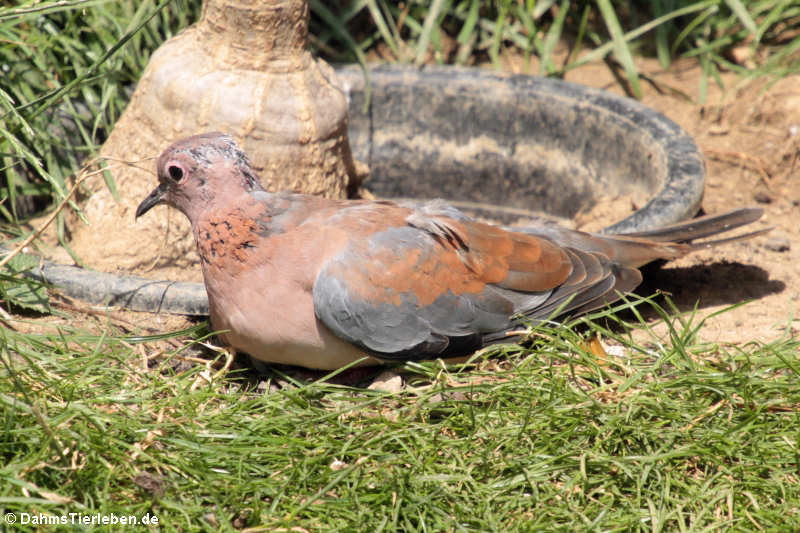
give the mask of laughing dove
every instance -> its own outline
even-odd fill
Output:
[[[476,221],[441,200],[415,204],[387,201],[339,200],[286,192],[275,193],[264,191],[246,156],[229,135],[211,133],[183,139],[166,149],[157,161],[159,185],[136,209],[137,219],[160,202],[182,211],[192,224],[208,296],[211,322],[226,343],[260,360],[333,370],[369,355],[368,362],[416,360],[465,356],[490,343],[506,340],[522,316],[534,321],[565,313],[574,314],[601,307],[636,287],[642,279],[637,267],[654,260],[676,258],[710,243],[675,243],[709,236],[758,220],[763,210],[749,207],[644,233],[608,236],[591,234],[550,225],[510,230]],[[760,231],[743,236],[717,240],[714,244],[751,237]]]

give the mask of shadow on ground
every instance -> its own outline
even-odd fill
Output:
[[[649,295],[659,291],[667,293],[678,308],[682,311],[689,311],[695,307],[702,308],[721,305],[731,305],[749,300],[753,300],[784,291],[787,285],[782,281],[770,279],[768,272],[758,266],[724,261],[714,263],[695,265],[687,267],[676,267],[664,268],[658,264],[647,265],[641,269],[644,280],[635,292],[641,295]]]

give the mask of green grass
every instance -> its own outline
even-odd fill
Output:
[[[12,237],[30,230],[24,224],[30,217],[52,208],[64,198],[70,182],[84,162],[93,157],[127,104],[130,86],[136,82],[151,54],[162,42],[197,17],[199,4],[181,0],[166,2],[113,2],[97,0],[66,0],[13,4],[0,1],[0,220],[7,222],[2,228]],[[66,233],[63,214],[59,213],[56,221],[58,238],[66,246]]]
[[[413,364],[401,369],[408,387],[396,394],[290,378],[277,371],[257,380],[251,373],[218,371],[219,366],[175,364],[184,351],[155,340],[125,337],[110,327],[107,336],[64,327],[48,335],[22,335],[4,328],[0,377],[0,507],[11,513],[156,515],[163,530],[203,530],[303,528],[294,531],[708,531],[797,530],[800,526],[800,477],[798,455],[800,393],[796,339],[737,347],[700,344],[694,338],[702,324],[689,317],[671,318],[661,311],[671,326],[667,338],[659,338],[633,317],[627,325],[647,338],[634,344],[619,323],[577,321],[567,328],[538,328],[528,347],[501,346],[474,366],[446,367],[438,363]],[[585,340],[595,335],[624,348],[622,355],[592,355]]]
[[[363,51],[382,44],[396,61],[420,64],[425,60],[441,63],[467,64],[487,58],[499,67],[501,51],[506,48],[540,58],[538,74],[559,76],[590,61],[604,60],[621,67],[634,95],[640,96],[639,74],[632,58],[636,55],[655,55],[665,69],[677,58],[694,57],[702,64],[704,76],[699,98],[710,80],[719,81],[720,70],[733,70],[744,76],[783,75],[800,69],[799,49],[800,4],[785,0],[706,0],[702,1],[666,0],[639,2],[528,0],[450,0],[423,2],[391,2],[387,0],[358,0],[345,3],[338,13],[320,16],[320,23],[314,26],[314,42],[321,51],[338,58],[353,60],[354,45]],[[730,60],[730,50],[741,46],[753,51],[753,64],[740,65]],[[571,50],[565,58],[557,59],[555,51],[559,41]],[[320,15],[323,2],[312,0]]]

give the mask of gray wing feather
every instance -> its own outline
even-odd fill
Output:
[[[336,335],[365,349],[380,358],[391,359],[402,357],[406,359],[454,356],[454,349],[467,353],[480,347],[483,334],[508,328],[512,322],[511,318],[521,306],[545,300],[550,291],[539,294],[522,294],[490,286],[480,293],[455,294],[448,290],[426,305],[421,305],[413,293],[391,293],[391,302],[365,296],[350,285],[373,287],[374,283],[364,265],[373,271],[388,270],[391,265],[382,263],[390,260],[391,254],[380,253],[390,246],[396,248],[396,254],[404,254],[411,248],[434,254],[439,243],[423,230],[411,226],[403,228],[396,228],[374,235],[364,243],[354,243],[334,257],[321,271],[314,284],[313,291],[314,308],[318,319]]]

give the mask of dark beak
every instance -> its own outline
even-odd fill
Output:
[[[137,208],[135,215],[137,219],[162,201],[164,195],[167,191],[167,188],[165,184],[160,184],[141,202]]]

